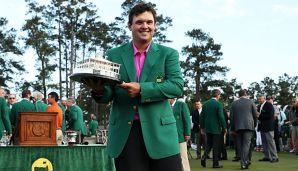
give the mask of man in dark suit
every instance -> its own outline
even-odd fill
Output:
[[[133,7],[130,11],[129,16],[128,27],[132,34],[133,39],[132,42],[126,43],[119,47],[111,49],[107,52],[108,60],[121,64],[120,73],[123,83],[117,86],[104,86],[102,81],[95,82],[89,78],[84,81],[92,90],[92,97],[99,103],[113,102],[109,119],[107,151],[109,155],[115,159],[115,164],[117,171],[182,171],[177,128],[175,119],[168,99],[181,96],[184,84],[179,63],[179,53],[175,50],[171,48],[156,44],[151,40],[154,34],[156,23],[156,12],[150,4],[140,3]]]
[[[245,89],[239,91],[239,96],[240,98],[232,103],[230,112],[231,116],[231,131],[235,132],[236,134],[236,147],[239,151],[241,160],[240,161],[240,165],[241,169],[248,169],[249,163],[250,165],[249,159],[249,155],[251,143],[253,135],[257,121],[257,110],[255,105],[251,100],[247,98],[247,94]]]
[[[197,100],[195,103],[195,108],[196,108],[192,113],[191,115],[192,117],[193,128],[192,129],[195,134],[195,140],[197,147],[196,151],[197,157],[197,159],[201,159],[201,145],[205,150],[205,135],[201,134],[200,127],[200,116],[202,109],[202,104],[200,100]]]
[[[262,144],[264,149],[263,154],[264,152],[264,158],[263,158],[258,161],[271,161],[272,163],[277,162],[279,161],[278,157],[275,143],[274,138],[274,109],[273,105],[269,102],[266,101],[265,96],[262,95],[258,97],[259,107],[260,107],[258,111],[260,112],[258,119],[260,122],[258,126],[258,129],[261,133]]]
[[[222,168],[223,166],[219,164],[219,152],[220,144],[218,143],[221,143],[220,139],[222,131],[225,133],[227,132],[226,125],[226,123],[223,111],[223,104],[218,101],[220,98],[220,90],[216,89],[215,88],[212,92],[212,98],[204,103],[203,106],[201,115],[200,120],[200,124],[202,133],[207,135],[206,136],[207,140],[206,149],[203,156],[202,155],[201,164],[204,167],[206,167],[206,159],[212,146],[213,149],[213,168]]]

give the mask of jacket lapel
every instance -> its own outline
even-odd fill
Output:
[[[127,72],[130,82],[136,82],[136,70],[134,61],[134,57],[132,43],[128,43],[126,47],[124,49],[124,53],[122,53],[121,57],[125,68]]]
[[[158,48],[156,44],[152,42],[150,46],[150,48],[147,54],[145,59],[143,68],[141,74],[140,78],[140,82],[145,82],[147,78],[150,74],[152,70],[153,65],[157,62],[159,56],[158,52]]]

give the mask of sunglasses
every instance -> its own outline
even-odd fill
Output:
[[[11,99],[15,99],[13,96],[12,98],[8,98]]]

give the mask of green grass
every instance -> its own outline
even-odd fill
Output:
[[[298,169],[298,155],[296,155],[292,153],[286,152],[282,152],[278,154],[279,156],[279,162],[277,163],[264,162],[260,162],[257,160],[263,157],[263,153],[261,152],[255,152],[254,150],[252,157],[252,163],[249,168],[249,170],[254,171],[297,171]],[[235,155],[234,154],[234,150],[229,149],[228,152],[228,160],[226,161],[220,161],[220,164],[224,165],[223,166],[223,168],[219,169],[213,169],[212,166],[212,159],[208,159],[206,163],[207,163],[207,167],[205,168],[201,167],[200,162],[200,160],[196,160],[195,157],[196,157],[194,149],[193,151],[192,149],[191,153],[194,158],[194,159],[189,159],[191,170],[192,171],[212,171],[216,170],[225,171],[242,170],[240,168],[240,162],[233,162],[232,160]]]

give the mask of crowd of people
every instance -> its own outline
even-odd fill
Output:
[[[239,91],[239,97],[231,105],[230,109],[223,109],[222,105],[220,102],[220,90],[213,90],[211,99],[203,103],[200,101],[196,101],[195,104],[196,109],[192,112],[191,116],[193,125],[192,130],[193,137],[192,141],[195,145],[191,146],[196,149],[197,159],[201,159],[201,165],[206,168],[206,160],[209,156],[210,148],[213,148],[213,168],[219,168],[224,167],[219,164],[219,160],[227,160],[226,145],[235,148],[235,155],[232,161],[240,161],[240,169],[248,169],[251,162],[252,154],[252,150],[261,151],[264,153],[264,157],[258,160],[261,162],[269,162],[274,163],[279,162],[278,152],[283,151],[288,151],[297,155],[298,155],[298,138],[297,130],[298,126],[298,99],[293,99],[293,104],[285,106],[282,111],[280,106],[276,105],[272,96],[266,96],[262,95],[258,96],[257,102],[254,101],[247,96],[247,91],[244,89]],[[201,155],[201,148],[205,151],[204,155]]]
[[[80,133],[82,138],[79,142],[83,141],[84,136],[86,136],[88,131],[93,136],[95,135],[98,128],[98,122],[95,115],[91,113],[91,119],[88,125],[84,122],[82,109],[77,105],[74,98],[60,99],[58,94],[55,92],[50,92],[46,99],[43,94],[39,92],[35,92],[32,94],[30,90],[24,90],[20,96],[21,100],[17,100],[18,94],[6,94],[6,90],[0,87],[0,109],[1,113],[0,124],[0,140],[2,137],[3,130],[6,133],[11,144],[13,144],[17,133],[19,132],[19,116],[20,112],[53,112],[57,113],[56,120],[56,136],[57,144],[61,146],[63,139],[66,130],[77,131],[79,135]],[[86,129],[89,128],[89,130]]]

